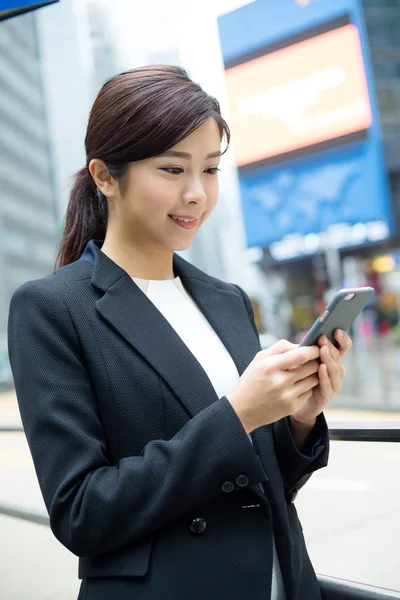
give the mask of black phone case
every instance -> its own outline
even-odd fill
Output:
[[[325,334],[332,343],[337,347],[337,343],[333,335],[335,330],[340,329],[347,331],[374,294],[374,289],[370,287],[363,288],[343,289],[337,292],[332,299],[321,313],[313,325],[302,340],[299,346],[307,346],[316,345],[320,336]],[[344,299],[350,294],[355,294],[354,298],[350,300]]]

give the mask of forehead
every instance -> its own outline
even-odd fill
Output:
[[[189,151],[189,147],[191,153],[201,150],[202,152],[206,148],[211,152],[215,152],[219,150],[221,142],[221,137],[219,128],[217,123],[214,118],[210,118],[181,141],[172,147],[175,150]]]

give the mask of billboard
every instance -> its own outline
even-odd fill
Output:
[[[357,28],[346,17],[323,25],[324,33],[318,33],[322,28],[303,32],[303,41],[285,40],[279,49],[274,49],[274,45],[264,48],[261,55],[249,60],[247,56],[241,58],[242,62],[226,68],[226,79],[232,127],[234,132],[236,164],[240,167],[262,161],[266,165],[270,159],[286,159],[301,149],[309,149],[324,142],[332,141],[337,143],[364,136],[372,121],[372,117],[359,37]]]
[[[276,167],[267,167],[241,173],[239,179],[245,227],[249,246],[268,247],[273,258],[277,260],[286,260],[305,255],[311,255],[329,248],[348,248],[379,242],[389,237],[392,224],[387,194],[376,193],[378,187],[385,191],[385,175],[380,168],[380,158],[378,153],[361,141],[345,146],[341,146],[329,151],[329,161],[323,152],[300,159],[288,160]]]
[[[26,0],[0,0],[0,21],[9,18],[20,15],[33,10],[52,4],[60,0],[52,0],[37,2],[30,2]]]
[[[258,0],[219,18],[218,25],[225,68],[226,84],[234,156],[238,167],[242,209],[248,247],[268,247],[274,260],[287,260],[321,251],[330,247],[345,248],[367,245],[388,239],[395,231],[382,148],[380,125],[365,29],[359,0],[311,0],[305,6],[289,0]]]

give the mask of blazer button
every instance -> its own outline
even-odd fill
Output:
[[[196,518],[191,522],[189,526],[189,530],[194,534],[199,535],[197,534],[202,534],[205,530],[207,526],[207,525],[206,521],[202,518]]]
[[[228,481],[226,481],[222,486],[222,490],[225,492],[232,492],[235,488],[234,484],[232,482]]]
[[[249,483],[249,479],[244,475],[240,475],[236,480],[237,485],[241,487],[244,487],[248,485]]]

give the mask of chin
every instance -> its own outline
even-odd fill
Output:
[[[173,248],[174,251],[183,251],[189,249],[192,244],[194,240],[193,240],[190,242],[175,244]]]

